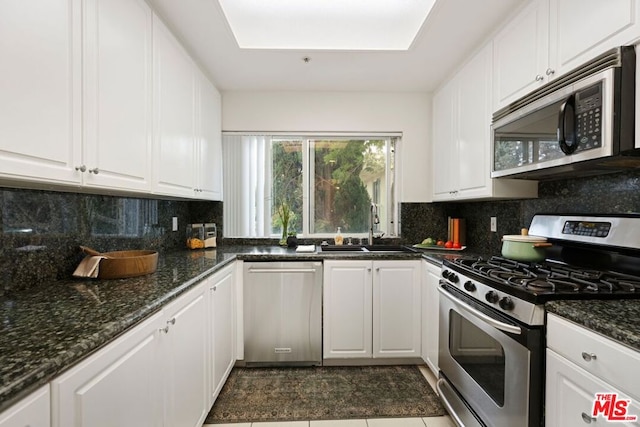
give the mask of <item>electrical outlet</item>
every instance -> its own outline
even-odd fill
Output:
[[[497,232],[497,217],[491,217],[490,220],[490,231],[493,232]]]
[[[178,231],[178,217],[172,217],[172,231]]]

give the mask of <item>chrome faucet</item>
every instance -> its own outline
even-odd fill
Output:
[[[373,237],[374,225],[379,224],[378,209],[378,208],[376,204],[372,202],[370,208],[370,219],[369,240],[369,245],[373,245]]]

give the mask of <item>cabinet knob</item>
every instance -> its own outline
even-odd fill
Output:
[[[535,80],[539,82],[545,79],[544,78],[542,75],[538,74],[537,76],[536,74]]]
[[[96,166],[96,168],[90,169],[87,171],[90,173],[96,174],[96,176],[99,172],[99,170]]]
[[[175,325],[176,321],[175,317],[167,321],[167,325],[172,324],[170,325]]]
[[[165,334],[168,333],[169,329],[169,326],[165,326],[164,328],[160,328],[159,330],[160,332],[164,332]]]
[[[588,424],[592,424],[591,423],[596,421],[596,418],[594,418],[584,412],[581,414],[583,421]]]
[[[555,72],[555,70],[551,68],[548,68],[546,71],[546,75],[549,76],[553,75]]]
[[[82,166],[76,166],[75,169],[76,171],[85,172],[87,169],[85,165],[80,165]]]
[[[596,360],[597,358],[596,354],[592,353],[582,352],[582,357],[585,361],[589,362],[593,360]]]

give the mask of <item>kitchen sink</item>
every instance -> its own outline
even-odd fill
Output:
[[[417,251],[409,247],[398,245],[327,245],[320,247],[322,252],[357,252],[390,253],[415,253]]]
[[[321,247],[321,251],[324,252],[364,252],[365,250],[364,246],[358,245],[326,245]]]
[[[418,252],[412,248],[400,245],[368,245],[364,247],[366,251],[371,252],[382,252],[403,253],[413,253]]]

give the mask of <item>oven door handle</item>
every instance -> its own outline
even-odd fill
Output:
[[[479,318],[493,327],[502,331],[518,335],[522,334],[522,329],[518,326],[501,322],[489,316],[457,299],[439,285],[438,290],[442,295],[446,297],[460,309],[470,314]]]

